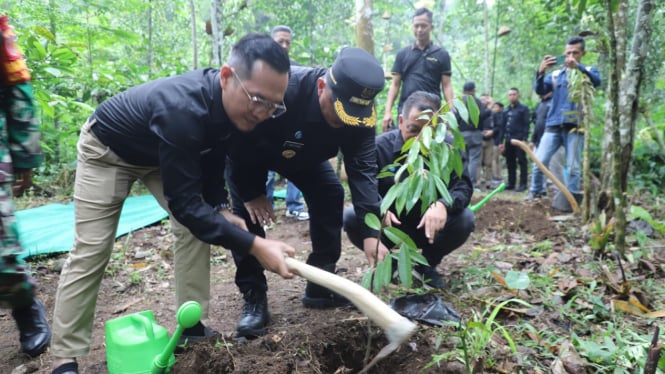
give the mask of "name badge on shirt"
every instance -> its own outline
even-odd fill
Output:
[[[287,159],[290,159],[296,156],[297,152],[301,150],[304,145],[305,144],[301,143],[290,141],[286,141],[283,143],[283,147],[282,156]]]

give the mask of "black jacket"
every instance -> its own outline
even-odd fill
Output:
[[[516,140],[526,141],[528,137],[530,126],[530,115],[528,107],[519,102],[514,107],[511,105],[506,106],[505,115],[506,122],[505,123],[505,139],[507,143],[512,139],[518,139]]]
[[[92,130],[101,142],[109,147],[126,162],[134,165],[159,167],[163,182],[164,192],[169,208],[175,219],[187,227],[196,237],[205,242],[241,251],[249,250],[254,239],[253,235],[229,223],[213,206],[227,201],[227,192],[224,188],[224,163],[230,139],[239,132],[232,123],[223,109],[218,69],[200,69],[182,75],[159,79],[131,88],[104,101],[90,117],[96,120]]]
[[[534,124],[534,129],[531,142],[538,146],[545,129],[545,125],[547,117],[551,102],[551,97],[540,101],[534,110],[532,114],[532,121]]]

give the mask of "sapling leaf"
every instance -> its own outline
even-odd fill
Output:
[[[364,220],[366,225],[371,228],[375,230],[380,230],[381,228],[381,223],[377,216],[375,214],[371,213],[367,213]]]
[[[423,145],[425,148],[430,149],[432,142],[432,128],[428,126],[425,126],[421,132],[421,137]]]
[[[405,233],[399,229],[395,227],[390,226],[384,228],[384,233],[388,239],[396,245],[400,245],[404,242],[408,247],[416,248],[415,242]]]

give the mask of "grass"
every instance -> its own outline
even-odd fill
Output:
[[[468,251],[462,262],[465,270],[454,273],[461,278],[452,283],[452,295],[447,298],[466,320],[453,332],[442,330],[439,341],[456,342],[440,348],[440,353],[434,356],[427,367],[437,366],[448,359],[463,362],[469,374],[481,368],[498,372],[551,372],[551,365],[562,357],[561,347],[569,345],[587,369],[599,373],[632,373],[634,368],[643,368],[655,325],[662,324],[662,319],[649,319],[614,309],[612,301],[627,297],[618,293],[612,283],[622,282],[619,264],[614,259],[595,259],[590,247],[546,241],[530,246],[499,245],[490,249]],[[665,289],[662,285],[665,272],[659,240],[648,239],[649,245],[633,249],[622,261],[630,291],[645,300],[651,310],[665,310]],[[496,261],[512,263],[513,269],[528,268],[529,285],[518,293],[492,276],[491,272],[507,273],[492,265]],[[540,266],[549,253],[556,253],[567,262]],[[639,260],[658,263],[656,272],[645,271]],[[536,308],[515,308],[515,302],[528,304]],[[665,358],[660,363],[660,373],[665,372]],[[579,242],[580,235],[570,236]],[[488,300],[507,300],[500,303]],[[506,362],[510,362],[509,369],[505,369]]]

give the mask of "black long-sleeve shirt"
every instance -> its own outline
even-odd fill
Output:
[[[506,121],[504,135],[508,143],[511,139],[515,139],[523,141],[527,140],[530,128],[530,115],[528,107],[518,101],[515,105],[509,104],[504,112]]]
[[[249,201],[265,193],[266,170],[274,170],[288,178],[289,174],[305,171],[337,155],[340,149],[344,156],[344,164],[348,178],[352,201],[358,217],[363,217],[370,212],[379,215],[380,197],[378,193],[376,177],[377,173],[376,160],[375,127],[346,126],[339,128],[332,128],[324,119],[319,102],[317,79],[324,76],[328,69],[292,66],[287,92],[284,99],[287,111],[283,116],[260,123],[252,133],[243,134],[242,141],[234,143],[230,156],[232,163],[232,179],[237,186],[243,201]],[[363,234],[367,237],[375,235],[373,230],[365,227]]]
[[[223,107],[219,73],[218,69],[201,69],[177,76],[159,79],[131,88],[105,101],[97,108],[92,117],[97,120],[92,130],[102,143],[108,146],[125,161],[134,165],[159,167],[163,182],[164,194],[174,218],[184,225],[200,240],[240,251],[248,251],[255,236],[231,224],[213,207],[227,200],[227,192],[224,188],[224,163],[230,138],[239,133],[228,117]]]
[[[449,214],[459,214],[469,205],[473,192],[472,183],[468,173],[466,162],[464,162],[464,171],[460,178],[454,171],[447,186],[452,199],[450,206],[445,202]],[[399,130],[394,130],[382,134],[376,138],[377,154],[377,164],[379,171],[388,165],[394,163],[395,159],[400,156],[402,147],[404,143],[402,136]],[[379,192],[381,196],[385,196],[390,188],[394,185],[394,176],[379,178]],[[420,205],[416,205],[408,215],[409,219],[419,219],[421,214]],[[438,201],[444,202],[442,198]]]
[[[532,114],[532,121],[534,124],[534,129],[531,142],[538,146],[545,129],[545,125],[551,101],[551,96],[550,98],[544,99],[540,101],[534,110]]]
[[[502,110],[502,112],[492,112],[492,125],[494,145],[500,145],[503,141],[505,129],[505,114]]]

